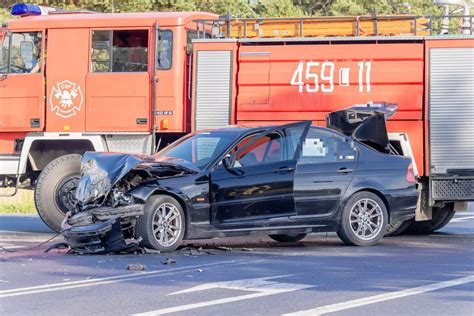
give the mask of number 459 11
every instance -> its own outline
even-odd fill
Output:
[[[315,93],[319,91],[326,93],[334,92],[334,74],[335,66],[334,62],[326,61],[321,63],[319,62],[308,61],[310,62],[300,62],[293,74],[290,84],[298,87],[299,94],[305,91],[309,93]],[[358,76],[359,92],[370,92],[371,90],[370,82],[371,62],[362,61],[358,63]],[[350,86],[349,77],[350,68],[339,68],[339,80],[338,84],[341,86]]]

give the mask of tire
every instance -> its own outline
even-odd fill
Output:
[[[144,209],[144,215],[140,216],[136,225],[136,238],[142,237],[142,244],[144,247],[164,252],[170,252],[176,250],[181,243],[185,234],[186,222],[184,212],[179,202],[171,196],[163,195],[153,195],[148,200]],[[170,217],[177,216],[172,221],[164,223],[160,223],[160,221],[163,217],[161,215],[164,209],[166,215],[171,213]],[[171,227],[178,227],[175,230],[175,235],[170,242],[169,237],[173,236],[170,232]],[[156,233],[153,232],[155,228]],[[166,241],[168,238],[168,244]]]
[[[307,234],[305,233],[302,233],[298,234],[275,234],[269,235],[270,238],[278,242],[297,242],[301,240],[306,237]]]
[[[75,189],[80,178],[80,168],[82,155],[76,154],[69,154],[57,158],[52,161],[43,169],[38,178],[35,189],[34,200],[37,211],[43,222],[53,230],[57,232],[61,231],[61,224],[64,219],[66,214],[74,206],[74,195]]]
[[[410,220],[396,222],[396,223],[389,224],[387,225],[387,229],[385,235],[391,237],[398,236],[404,233],[407,228],[409,227],[413,220],[414,219],[410,219]]]
[[[340,226],[337,233],[341,240],[348,245],[355,246],[371,246],[375,244],[381,239],[385,233],[388,220],[388,213],[384,202],[376,195],[370,192],[362,191],[354,194],[347,202],[342,210]]]
[[[448,224],[455,214],[454,208],[454,204],[450,203],[441,208],[434,208],[433,210],[432,219],[427,221],[419,221],[421,222],[412,221],[408,227],[405,231],[406,234],[419,235],[430,234],[437,230],[441,229]]]

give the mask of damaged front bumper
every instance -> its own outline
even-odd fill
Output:
[[[139,216],[143,215],[144,204],[134,204],[130,205],[115,207],[99,207],[80,212],[66,217],[62,224],[62,233],[67,244],[73,252],[85,254],[116,253],[134,251],[138,246],[140,241],[134,237],[134,229],[135,223]]]

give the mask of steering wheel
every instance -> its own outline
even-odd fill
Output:
[[[29,71],[28,69],[23,67],[14,65],[10,65],[13,69],[13,67],[17,69],[21,70],[21,73],[26,73],[30,72]],[[20,72],[16,71],[18,72],[15,73],[20,73]]]

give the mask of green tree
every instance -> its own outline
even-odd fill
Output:
[[[29,3],[72,10],[78,10],[82,9],[100,12],[129,12],[162,11],[190,11],[197,10],[211,12],[224,15],[230,12],[233,16],[242,17],[253,17],[260,16],[265,17],[306,16],[352,15],[383,14],[401,14],[406,13],[420,15],[438,15],[443,13],[443,9],[433,4],[433,0],[322,0],[318,1],[312,0],[200,0],[190,1],[186,0],[25,0]],[[0,6],[0,22],[10,18],[9,10],[11,6],[20,1],[16,0],[2,0]]]
[[[385,14],[404,14],[427,15],[434,15],[442,13],[442,9],[438,6],[434,5],[432,1],[424,0],[397,0],[393,1],[381,0],[335,0],[331,5],[327,15],[352,15]]]
[[[291,0],[261,0],[256,4],[254,8],[254,12],[259,16],[272,17],[295,17],[304,15],[303,11],[300,6],[295,6]]]

